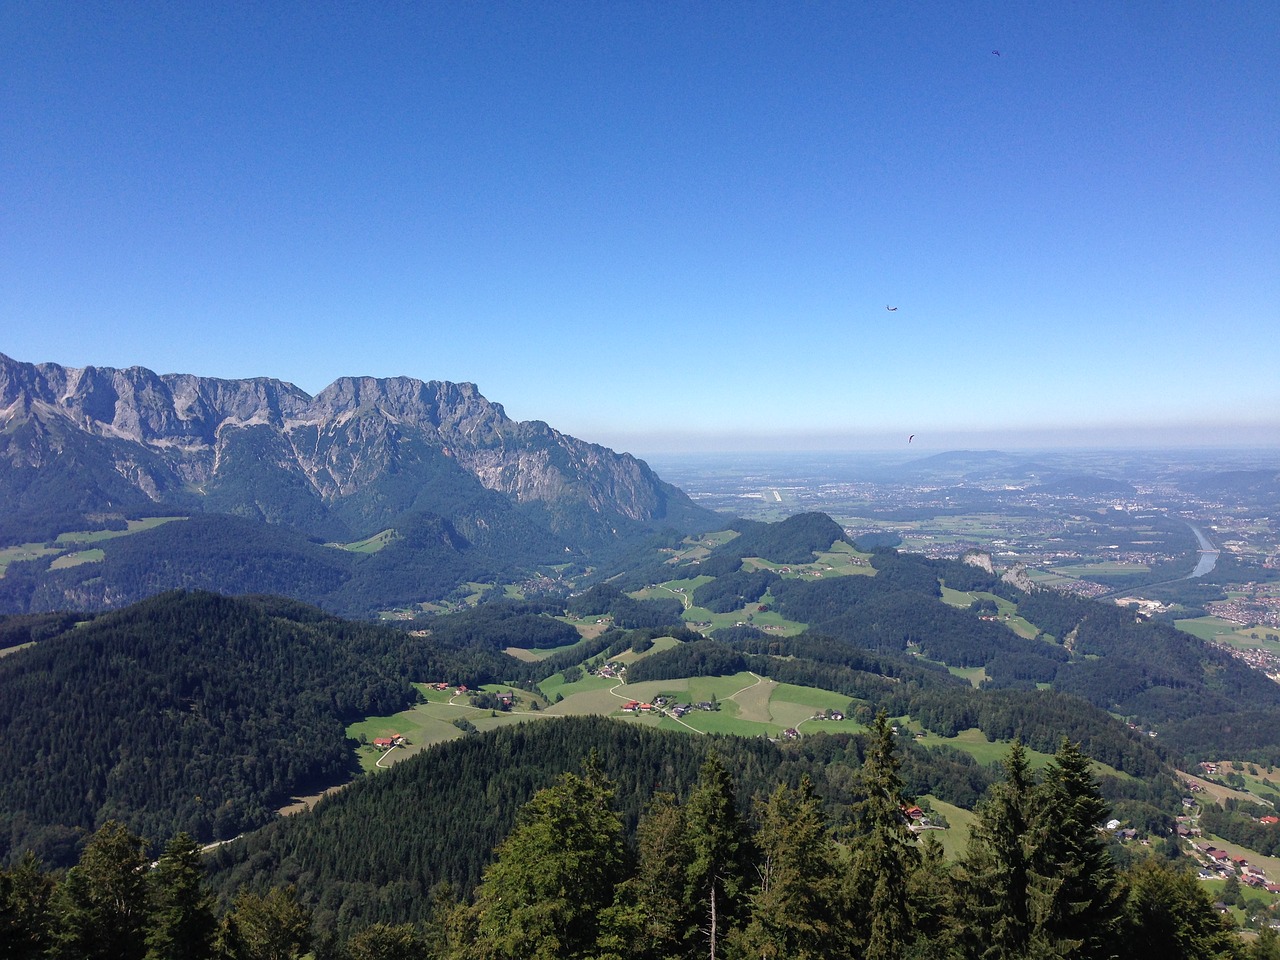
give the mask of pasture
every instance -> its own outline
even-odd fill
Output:
[[[1177,620],[1174,625],[1179,629],[1203,640],[1221,643],[1239,649],[1259,649],[1274,653],[1280,653],[1280,628],[1265,626],[1246,626],[1236,622],[1213,616],[1206,616],[1197,618]]]

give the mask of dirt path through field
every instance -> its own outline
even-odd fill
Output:
[[[738,719],[766,723],[772,722],[772,715],[769,708],[769,703],[778,683],[771,679],[757,676],[753,672],[751,676],[755,677],[756,682],[736,692],[728,698],[736,702],[739,707]]]

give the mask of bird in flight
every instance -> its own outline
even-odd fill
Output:
[[[890,311],[891,312],[895,312],[899,309],[897,308],[899,307],[886,305],[886,310]]]
[[[908,441],[910,443],[911,443],[914,437],[914,434],[913,434],[909,436]]]
[[[999,50],[991,50],[992,54],[996,56],[1000,56],[1001,55]]]

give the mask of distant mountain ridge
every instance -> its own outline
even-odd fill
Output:
[[[304,479],[314,497],[327,505],[339,502],[398,469],[405,459],[396,446],[415,440],[429,444],[492,490],[520,503],[552,505],[575,500],[595,512],[638,521],[661,519],[671,507],[693,507],[677,489],[661,482],[641,460],[560,433],[541,421],[517,422],[507,417],[501,405],[486,400],[474,384],[395,378],[342,377],[312,398],[294,385],[275,379],[224,380],[183,374],[158,375],[140,366],[123,369],[20,363],[0,354],[0,427],[9,437],[2,447],[7,469],[39,468],[77,440],[111,444],[117,473],[132,487],[156,502],[204,493],[226,475],[228,463],[249,435],[258,433],[273,453],[272,469]],[[20,443],[14,429],[25,421],[34,427]]]
[[[502,566],[514,556],[525,564],[574,559],[657,529],[704,530],[715,517],[634,457],[560,433],[542,421],[516,422],[472,384],[397,378],[342,377],[313,397],[291,384],[271,378],[227,380],[184,374],[159,375],[144,368],[71,367],[20,362],[0,354],[0,501],[7,507],[0,521],[0,545],[47,540],[64,531],[91,528],[118,518],[162,514],[224,514],[284,527],[317,541],[353,542],[387,530],[421,531],[427,519],[434,553],[484,550]],[[470,562],[459,577],[474,576],[495,564]],[[189,577],[166,585],[188,585]]]

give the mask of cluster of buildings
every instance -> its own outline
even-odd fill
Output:
[[[1244,625],[1256,625],[1262,627],[1280,628],[1280,597],[1261,595],[1255,595],[1250,598],[1239,598],[1208,602],[1205,606],[1209,612],[1220,618]]]
[[[645,703],[634,700],[627,701],[621,708],[622,712],[647,714],[656,711],[665,713],[677,719],[683,716],[692,710],[718,711],[718,704],[713,701],[704,701],[696,703],[675,703],[672,699],[665,696],[654,697],[652,703]]]
[[[470,692],[468,686],[460,684],[456,686],[452,684],[443,682],[428,683],[427,685],[440,692],[446,691],[452,688],[455,689],[455,695],[464,695]]]
[[[1204,865],[1200,873],[1201,879],[1211,879],[1235,875],[1242,885],[1263,889],[1270,893],[1280,893],[1280,885],[1269,881],[1264,871],[1250,864],[1246,857],[1235,856],[1210,844],[1203,844],[1192,841],[1191,846],[1199,855]]]

